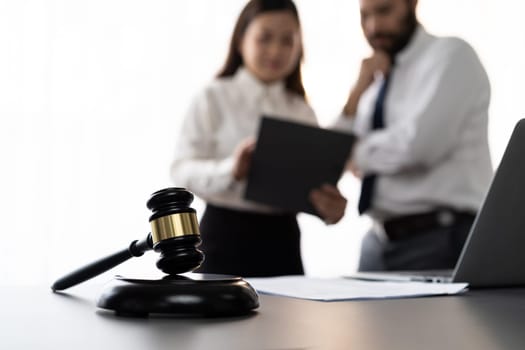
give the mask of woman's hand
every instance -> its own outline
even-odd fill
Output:
[[[234,152],[235,160],[233,169],[232,174],[235,180],[239,181],[244,179],[247,177],[249,170],[254,149],[255,149],[256,139],[250,138],[242,141],[236,148]]]
[[[344,215],[347,203],[347,201],[336,187],[332,185],[324,184],[320,188],[312,190],[310,194],[310,200],[318,213],[324,220],[326,224],[334,224],[341,220]]]

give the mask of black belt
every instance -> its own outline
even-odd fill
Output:
[[[467,220],[473,221],[475,217],[475,214],[471,212],[459,211],[451,209],[439,209],[434,211],[397,217],[384,221],[383,226],[385,233],[390,240],[398,240],[407,238],[432,229],[450,227]]]

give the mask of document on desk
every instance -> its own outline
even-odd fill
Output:
[[[356,280],[341,278],[328,279],[322,278],[312,278],[301,276],[283,276],[281,277],[259,278],[248,278],[246,279],[259,293],[264,294],[284,296],[305,299],[321,301],[332,301],[355,300],[401,298],[457,294],[466,291],[468,283],[435,283],[413,282],[376,282]]]

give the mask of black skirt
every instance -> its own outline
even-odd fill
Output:
[[[237,275],[244,277],[260,277],[284,275],[299,275],[304,274],[300,251],[300,232],[295,214],[271,215],[229,209],[208,204],[200,222],[202,243],[199,248],[205,253],[205,260],[197,272]]]

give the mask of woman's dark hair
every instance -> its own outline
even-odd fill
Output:
[[[257,16],[263,13],[273,11],[290,11],[297,21],[300,27],[300,23],[297,8],[292,0],[250,0],[241,12],[235,25],[229,47],[229,51],[223,67],[219,72],[217,77],[226,77],[234,75],[238,69],[243,65],[243,60],[239,50],[239,46],[248,26],[253,20]],[[285,82],[286,89],[303,97],[306,97],[301,75],[301,62],[303,54],[303,49],[301,45],[301,53],[296,65],[291,73],[286,77]]]

